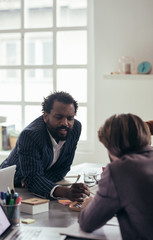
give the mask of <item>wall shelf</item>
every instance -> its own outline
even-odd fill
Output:
[[[104,76],[104,80],[116,80],[114,79],[119,80],[153,80],[153,74],[105,74]]]

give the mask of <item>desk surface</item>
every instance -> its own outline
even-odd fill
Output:
[[[78,212],[73,212],[75,211],[70,210],[68,206],[64,206],[61,204],[60,204],[55,200],[51,200],[50,203],[50,207],[49,205],[50,211],[48,212],[41,213],[39,214],[31,215],[23,213],[21,213],[21,220],[24,218],[33,217],[36,221],[32,225],[38,226],[53,227],[67,227],[74,223],[78,218]],[[100,172],[101,172],[101,164],[87,163],[81,163],[83,164],[76,165],[73,167],[69,173],[70,175],[73,174],[83,174],[84,170],[91,169],[95,169]],[[16,190],[22,198],[23,199],[32,198],[30,197],[35,197],[34,194],[31,193],[26,190],[27,189],[21,188],[16,188]]]
[[[68,227],[77,221],[79,213],[74,211],[70,210],[68,206],[64,206],[61,204],[56,201],[58,200],[52,200],[51,202],[50,200],[49,210],[48,212],[32,215],[24,213],[21,213],[21,220],[27,218],[34,218],[35,222],[31,224],[28,224],[28,227],[32,226],[39,227],[49,227],[56,228],[59,232],[58,228]],[[73,167],[72,168],[71,173],[79,174],[81,173],[82,174],[83,169],[91,168],[95,167],[93,168],[101,169],[101,165],[93,164],[84,164],[77,165]],[[23,188],[16,188],[16,190],[23,199],[32,198],[30,197],[35,197],[34,195]],[[104,239],[121,239],[120,234],[113,238],[101,238]],[[26,225],[22,223],[21,222],[21,226],[27,226],[27,223]],[[66,238],[69,239],[74,239],[72,238]]]
[[[46,212],[32,215],[24,213],[21,212],[21,220],[25,218],[33,218],[36,220],[35,223],[32,224],[32,226],[57,227],[67,227],[69,226],[77,220],[78,216],[78,212],[73,212],[75,211],[70,210],[68,206],[64,206],[61,204],[56,201],[58,200],[51,200],[49,204],[49,212]],[[22,198],[23,199],[31,198],[32,197],[37,197],[31,193],[29,193],[26,189],[16,188],[16,190]],[[23,225],[26,225],[24,224],[20,223]]]

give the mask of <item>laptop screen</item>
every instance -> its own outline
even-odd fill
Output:
[[[2,235],[11,225],[8,219],[1,206],[0,207],[0,236],[2,236]]]

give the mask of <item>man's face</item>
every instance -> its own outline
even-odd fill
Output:
[[[66,140],[73,127],[74,123],[75,109],[73,104],[67,104],[57,101],[55,101],[51,110],[49,114],[45,112],[43,116],[44,117],[44,121],[46,124],[49,131],[52,136],[57,142],[61,140],[61,141]]]

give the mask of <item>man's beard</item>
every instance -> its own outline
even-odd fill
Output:
[[[72,130],[71,128],[65,126],[61,126],[56,128],[51,128],[53,127],[48,126],[48,129],[53,138],[57,141],[55,142],[63,141],[67,139],[70,134]],[[68,134],[64,135],[58,131],[62,130],[60,129],[63,129],[67,131],[67,133]]]

